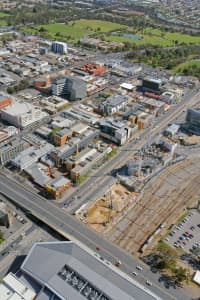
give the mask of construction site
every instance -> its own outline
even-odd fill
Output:
[[[110,187],[109,191],[102,197],[90,205],[84,207],[81,212],[76,215],[79,219],[90,227],[94,229],[99,232],[101,232],[117,223],[119,218],[125,213],[130,204],[134,203],[136,196],[135,192],[130,192],[124,187],[121,184],[117,183]]]
[[[127,187],[129,190],[134,191],[138,193],[142,190],[146,182],[153,176],[157,173],[161,172],[166,166],[173,163],[178,160],[183,158],[178,155],[175,152],[177,144],[171,143],[164,140],[147,146],[134,154],[132,158],[126,163],[122,169],[118,172],[117,177],[120,183]]]
[[[199,156],[193,156],[170,166],[149,181],[145,186],[141,193],[138,194],[135,202],[129,208],[116,224],[116,222],[111,226],[105,228],[104,233],[109,240],[122,248],[134,256],[140,256],[142,251],[145,255],[152,251],[152,250],[157,241],[167,233],[171,224],[174,224],[181,215],[187,211],[184,210],[195,203],[196,195],[200,193],[200,167]]]

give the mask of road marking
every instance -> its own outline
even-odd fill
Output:
[[[34,206],[35,205],[41,212],[41,209],[44,213],[44,215],[48,213],[50,215],[59,222],[71,228],[72,232],[76,232],[85,239],[89,241],[90,243],[94,245],[94,248],[96,248],[96,243],[95,243],[86,236],[81,233],[78,231],[73,227],[67,223],[63,222],[57,217],[48,211],[47,213],[46,210],[39,206],[34,202],[32,202],[19,193],[15,190],[14,193],[15,193],[26,201],[30,203]],[[172,299],[176,300],[176,298],[165,290],[155,283],[153,283],[154,287],[155,287],[168,296]],[[112,244],[106,240],[104,241],[111,245],[116,247],[117,248],[126,255],[127,255],[134,260],[131,256],[122,249],[117,246]],[[116,260],[118,260],[119,259],[112,254],[110,254],[106,249],[102,248],[103,252],[107,253],[107,255],[115,259]],[[128,271],[129,269],[131,274],[132,270],[129,266],[124,263],[123,264],[127,269]],[[13,190],[9,187],[7,185],[3,184],[5,187],[13,193]],[[142,279],[148,280],[148,278],[143,275],[140,276],[144,278]],[[38,196],[33,193],[32,193],[29,191],[30,194],[32,194],[37,197]],[[55,208],[50,202],[49,205],[52,206],[55,210]],[[57,208],[58,212],[61,213],[60,209]],[[77,240],[77,239],[72,237],[72,240]],[[59,229],[58,231],[62,232],[62,229]],[[11,179],[5,178],[9,181]],[[21,189],[22,188],[24,187],[20,185]],[[34,215],[37,217],[37,214]],[[70,236],[71,236],[71,234],[67,235]],[[0,184],[2,184],[2,180],[1,182]],[[75,221],[74,219],[73,217],[73,221]],[[15,182],[12,183],[16,184]],[[86,246],[89,248],[91,247]],[[72,218],[71,215],[70,218]],[[151,291],[150,288],[149,291]],[[47,223],[49,226],[48,222]],[[104,240],[102,237],[101,238]]]

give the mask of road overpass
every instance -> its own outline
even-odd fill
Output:
[[[49,201],[32,192],[18,183],[7,178],[3,175],[0,175],[0,192],[14,203],[25,211],[30,213],[67,239],[78,241],[89,248],[95,251],[96,246],[100,246],[101,250],[100,252],[101,256],[114,264],[115,262],[120,260],[122,263],[121,267],[124,272],[130,275],[134,271],[136,270],[136,266],[142,263],[135,259],[123,250],[106,240],[99,234],[88,228],[70,215],[65,213],[54,205]],[[160,298],[157,299],[169,300],[173,300],[177,299],[184,300],[188,299],[188,295],[186,295],[179,289],[174,290],[172,294],[163,288],[158,282],[159,274],[153,274],[146,265],[143,265],[144,270],[136,280],[145,287],[146,280],[150,280],[153,284],[150,290]]]

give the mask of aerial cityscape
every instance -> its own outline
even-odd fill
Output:
[[[196,0],[31,0],[0,0],[0,280],[0,300],[200,300],[200,1]]]

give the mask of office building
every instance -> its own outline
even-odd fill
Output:
[[[117,144],[117,145],[121,145],[125,144],[130,137],[131,137],[132,131],[130,127],[124,124],[124,122],[120,121],[116,121],[112,119],[107,119],[100,121],[100,131],[101,129],[100,135],[106,139],[111,141]]]
[[[69,100],[73,101],[77,100],[81,100],[82,98],[86,97],[86,83],[81,79],[75,77],[69,76],[60,76],[53,81],[52,88],[52,94],[58,96],[63,96],[67,98]]]
[[[160,94],[161,92],[161,88],[163,84],[162,80],[160,79],[158,79],[147,77],[142,80],[142,87],[144,91],[147,91],[152,92],[156,94]]]
[[[24,170],[29,167],[34,163],[38,161],[41,157],[49,153],[54,150],[54,146],[52,144],[46,143],[45,144],[40,146],[41,147],[32,146],[26,149],[19,154],[15,158],[11,160],[12,165],[13,165],[21,170]]]
[[[100,103],[99,109],[102,114],[112,115],[113,114],[120,111],[121,110],[125,109],[126,106],[128,102],[128,98],[127,96],[115,95],[110,97],[108,97],[101,105]]]
[[[52,43],[51,47],[51,51],[55,53],[66,54],[67,52],[67,44],[62,42],[61,42],[56,41]]]
[[[90,300],[128,300],[132,299],[143,300],[162,300],[148,289],[137,282],[109,263],[103,261],[94,255],[92,251],[78,243],[69,241],[67,242],[54,242],[36,243],[32,248],[21,267],[22,279],[32,285],[39,285],[40,287],[35,300]]]
[[[195,134],[200,135],[200,110],[196,109],[188,109],[187,111],[186,120],[188,127],[189,131],[190,131]]]
[[[22,140],[17,140],[11,143],[11,144],[6,146],[2,146],[0,149],[0,165],[5,165],[7,163],[12,159],[13,159],[25,149],[28,147],[28,143]]]

